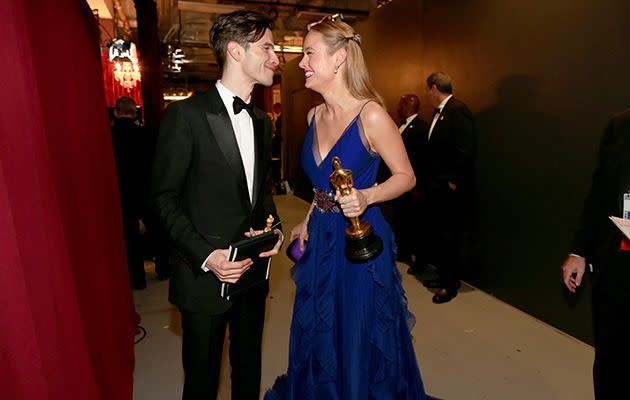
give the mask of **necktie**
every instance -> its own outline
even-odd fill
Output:
[[[441,113],[441,108],[435,108],[433,114],[432,119],[436,117],[435,116]]]
[[[244,102],[240,97],[236,96],[234,96],[233,106],[234,114],[237,115],[243,110],[246,110],[253,120],[255,117],[254,110],[254,106],[251,102],[250,104]]]

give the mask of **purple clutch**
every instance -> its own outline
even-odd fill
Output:
[[[305,250],[303,251],[300,250],[299,242],[299,238],[296,238],[287,246],[286,253],[289,259],[296,263],[302,256]],[[305,248],[307,243],[305,240]]]

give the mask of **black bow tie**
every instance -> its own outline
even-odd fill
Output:
[[[234,96],[233,106],[234,114],[237,115],[243,110],[246,110],[251,117],[253,120],[255,116],[254,111],[254,105],[251,103],[245,103],[240,97]]]

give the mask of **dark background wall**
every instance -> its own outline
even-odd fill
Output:
[[[287,63],[282,74],[281,98],[283,99],[283,112],[282,133],[284,140],[284,151],[283,155],[285,166],[285,176],[294,187],[295,194],[307,201],[312,201],[312,189],[300,166],[300,155],[308,125],[307,120],[307,113],[315,105],[322,102],[321,97],[316,93],[304,87],[305,78],[303,70],[298,67],[300,58]]]
[[[469,105],[476,118],[478,141],[477,184],[478,248],[479,267],[468,274],[472,283],[534,316],[587,342],[592,342],[589,282],[577,296],[568,296],[560,284],[559,266],[566,256],[592,173],[599,139],[606,122],[612,114],[630,106],[630,59],[628,52],[630,2],[626,0],[530,0],[526,2],[498,0],[397,0],[389,6],[374,11],[368,20],[354,26],[364,39],[362,46],[373,82],[386,100],[389,111],[394,112],[400,95],[415,92],[421,96],[423,117],[428,121],[431,114],[426,97],[424,80],[434,70],[445,71],[453,77],[455,95]],[[283,99],[288,92],[305,104],[311,99],[296,86],[289,87],[283,77]],[[296,77],[293,82],[302,86],[304,82]]]
[[[475,114],[478,134],[477,203],[481,268],[476,282],[480,287],[535,316],[579,338],[592,343],[589,290],[584,290],[575,298],[567,295],[560,285],[559,266],[566,256],[590,180],[601,131],[611,114],[630,106],[630,60],[628,53],[630,2],[623,0],[531,0],[526,2],[495,0],[473,1],[443,1],[426,0],[422,18],[424,47],[422,58],[423,77],[435,70],[445,70],[453,76],[456,96],[467,102]]]

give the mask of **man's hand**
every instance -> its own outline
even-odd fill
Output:
[[[274,231],[279,237],[278,241],[272,249],[268,251],[260,253],[259,257],[263,258],[266,257],[270,257],[278,254],[284,240],[284,236],[279,229],[274,229]],[[254,236],[258,235],[265,232],[262,230],[253,231]],[[252,236],[252,232],[246,232],[244,236],[250,237]]]
[[[221,282],[234,283],[238,281],[244,272],[248,270],[253,263],[253,262],[250,258],[244,259],[246,260],[232,262],[228,261],[229,254],[229,250],[225,249],[217,249],[211,253],[205,263],[206,267],[210,269]]]
[[[569,255],[561,267],[563,281],[568,290],[575,294],[577,289],[580,285],[585,271],[586,263],[584,258],[579,256]]]
[[[455,191],[457,189],[457,185],[456,184],[449,181],[447,182],[449,187],[452,191]]]

